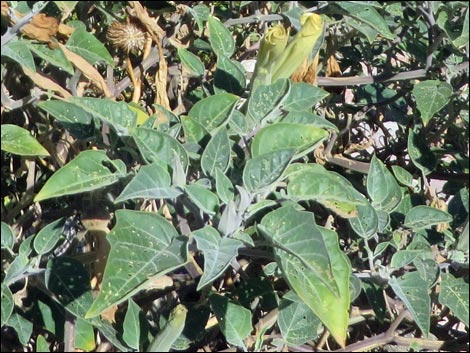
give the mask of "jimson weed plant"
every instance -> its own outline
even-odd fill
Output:
[[[238,350],[249,351],[292,350],[296,351],[390,349],[392,344],[404,350],[468,350],[468,5],[463,2],[162,2],[45,2],[29,5],[25,2],[2,2],[2,312],[2,352],[27,347],[32,350],[63,351],[85,350],[152,351]]]

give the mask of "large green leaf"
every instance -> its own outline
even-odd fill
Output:
[[[209,133],[202,124],[195,119],[188,116],[181,116],[181,123],[183,128],[184,134],[185,142],[190,143],[194,142],[199,144],[203,139],[204,137],[209,135]]]
[[[396,208],[400,202],[402,197],[401,189],[393,175],[378,158],[374,155],[371,160],[369,173],[367,177],[367,190],[369,195],[372,200],[372,206],[381,210],[388,212],[390,212]]]
[[[231,145],[226,128],[221,128],[211,139],[208,143],[202,155],[201,160],[201,167],[205,174],[210,176],[215,177],[216,169],[218,169],[225,173],[229,165],[231,150]]]
[[[35,236],[33,245],[36,253],[41,255],[50,252],[55,246],[59,241],[63,233],[65,219],[62,218],[50,223],[40,230],[40,232]]]
[[[90,124],[92,120],[92,114],[86,111],[80,107],[73,103],[65,101],[57,100],[50,100],[46,101],[38,102],[38,106],[45,111],[50,114],[56,119],[62,122],[74,124]]]
[[[28,46],[28,42],[23,40],[16,41],[11,41],[1,47],[1,56],[6,56],[13,60],[22,66],[27,68],[34,72],[36,71],[36,69],[33,56]]]
[[[112,231],[107,235],[111,248],[105,270],[101,291],[86,314],[87,318],[95,317],[108,308],[128,299],[142,288],[151,277],[160,276],[185,264],[187,260],[187,238],[180,236],[172,225],[163,217],[155,213],[125,210],[116,210],[116,224]]]
[[[426,126],[433,117],[435,113],[439,112],[442,108],[446,106],[449,101],[453,91],[452,86],[446,82],[435,80],[428,80],[416,84],[413,89],[412,93],[415,98],[418,110],[420,111],[424,126]]]
[[[331,209],[342,217],[348,218],[357,216],[357,206],[365,204],[366,200],[352,185],[348,180],[337,173],[329,171],[320,165],[316,164],[308,164],[303,170],[296,172],[289,182],[287,190],[290,197],[296,200],[315,200],[326,207]]]
[[[49,152],[29,133],[29,131],[16,125],[10,124],[3,124],[1,127],[1,149],[8,152],[19,155],[30,156],[49,156]]]
[[[195,231],[191,234],[196,241],[198,249],[204,253],[204,272],[198,284],[197,290],[201,289],[219,277],[227,268],[230,264],[231,260],[238,254],[238,248],[244,244],[241,241],[221,236],[212,226],[207,226],[203,228]]]
[[[156,199],[175,198],[183,193],[180,190],[174,187],[170,186],[171,182],[171,178],[169,174],[157,161],[149,165],[142,166],[138,173],[124,189],[118,197],[116,198],[115,203],[122,202],[131,199],[141,198],[152,199]]]
[[[470,326],[469,317],[469,283],[463,278],[456,278],[449,274],[443,274],[442,277],[441,290],[439,294],[439,302],[444,305],[450,308],[457,317],[468,327]]]
[[[227,297],[211,293],[209,300],[213,311],[217,318],[222,332],[226,338],[227,342],[236,346],[245,348],[244,339],[249,335],[252,330],[252,315],[250,311],[242,306],[228,299]]]
[[[301,82],[293,82],[289,91],[282,103],[283,109],[287,111],[307,111],[311,108],[317,103],[329,95],[329,93],[318,87],[307,83]]]
[[[263,85],[257,86],[251,94],[248,103],[248,115],[258,122],[262,122],[264,120],[272,121],[281,116],[282,114],[280,107],[281,102],[290,88],[290,81],[285,79],[281,79],[270,85]]]
[[[118,102],[107,99],[86,97],[71,97],[68,101],[95,117],[99,119],[104,123],[109,124],[116,132],[119,136],[128,136],[130,132],[137,124],[137,113],[131,110],[125,102]]]
[[[148,163],[157,162],[163,162],[170,166],[173,166],[173,159],[176,154],[178,156],[185,171],[189,163],[188,157],[185,149],[175,138],[165,133],[153,129],[145,128],[137,128],[133,130],[132,135],[143,157]]]
[[[332,123],[326,119],[308,111],[290,111],[286,116],[281,119],[281,122],[298,124],[311,125],[317,128],[339,132],[338,128]]]
[[[72,65],[63,52],[60,48],[51,49],[46,45],[42,43],[40,44],[29,41],[28,44],[29,49],[37,56],[51,64],[72,75],[74,74],[74,69]]]
[[[248,191],[252,191],[262,189],[272,184],[279,179],[293,157],[295,153],[295,149],[283,149],[264,154],[248,160],[243,171],[243,181],[244,185]]]
[[[357,208],[358,213],[357,217],[349,218],[348,220],[353,230],[360,236],[365,239],[369,239],[378,232],[378,217],[376,212],[374,208],[373,208],[368,201],[365,205],[358,205]]]
[[[297,210],[293,207],[286,206],[271,212],[263,218],[259,228],[274,243],[276,260],[286,280],[292,289],[323,323],[329,330],[338,343],[344,347],[349,315],[350,293],[349,286],[351,267],[348,260],[339,247],[337,233],[317,226],[312,213]]]
[[[210,15],[207,24],[208,24],[209,34],[209,41],[213,50],[217,56],[226,56],[227,58],[231,57],[235,50],[235,42],[230,31],[218,20]]]
[[[418,206],[414,207],[407,213],[405,217],[404,226],[415,229],[428,228],[434,225],[441,223],[452,222],[452,216],[448,213],[444,211],[440,210],[436,208],[423,205]]]
[[[97,150],[87,150],[82,152],[70,162],[55,172],[48,180],[36,196],[34,200],[36,202],[55,197],[85,192],[95,190],[114,183],[126,175],[126,165],[120,160],[110,160],[106,155],[105,151]]]
[[[296,295],[292,292],[287,292],[293,294],[283,298],[279,304],[278,324],[283,338],[289,345],[298,345],[303,344],[310,340],[315,340],[318,336],[318,329],[321,324],[321,322],[309,307]]]
[[[217,127],[225,123],[229,120],[231,112],[239,97],[229,93],[221,93],[203,99],[197,102],[191,109],[187,115],[201,124],[206,130],[210,132]]]
[[[101,41],[100,41],[92,34],[81,28],[76,28],[66,43],[66,47],[73,52],[81,56],[91,64],[93,65],[101,61],[103,61],[110,65],[114,65],[113,59],[106,48]]]
[[[140,340],[141,336],[143,314],[138,305],[131,299],[129,299],[126,313],[123,324],[123,340],[132,348],[138,351],[140,346]]]
[[[399,278],[392,277],[389,281],[389,284],[392,288],[397,296],[403,301],[421,330],[424,336],[428,336],[430,324],[431,305],[430,297],[428,291],[428,286],[425,280],[421,278],[418,272],[409,272]]]
[[[1,327],[3,327],[9,319],[13,311],[14,307],[14,301],[12,293],[8,286],[2,282],[1,287],[1,304],[2,302],[1,309]]]
[[[15,312],[10,317],[6,325],[12,327],[16,332],[19,342],[24,346],[28,345],[29,341],[30,341],[33,330],[33,323],[20,314]]]
[[[246,87],[246,77],[244,68],[238,61],[232,60],[227,57],[223,55],[219,55],[217,61],[217,68],[214,74],[214,91],[217,93],[227,92],[232,93],[237,95],[241,95],[244,91]]]
[[[183,48],[178,48],[177,51],[184,68],[192,75],[196,76],[200,76],[204,75],[205,68],[202,62],[199,57],[187,50]]]
[[[202,186],[197,184],[191,184],[185,186],[185,190],[189,197],[196,205],[200,209],[210,215],[214,214],[218,211],[219,201],[217,195],[213,193],[213,192]]]
[[[216,177],[215,175],[216,183],[216,191],[219,198],[226,204],[234,198],[234,187],[230,179],[223,173],[218,169],[216,169]]]
[[[91,351],[95,349],[96,345],[95,337],[95,333],[93,325],[87,321],[81,318],[77,318],[75,325],[75,348],[85,351]]]
[[[293,148],[296,150],[296,154],[293,158],[298,158],[308,153],[318,146],[318,144],[328,136],[328,132],[325,130],[317,128],[313,126],[301,124],[280,123],[276,123],[262,128],[255,136],[252,142],[251,147],[252,156],[254,157],[277,150]]]
[[[407,145],[410,158],[414,165],[422,171],[424,175],[428,175],[434,170],[436,163],[436,158],[433,153],[430,149],[422,130],[420,132],[416,132],[411,129],[410,128],[409,132]]]

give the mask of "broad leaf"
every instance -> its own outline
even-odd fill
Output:
[[[27,68],[34,72],[36,71],[36,69],[33,56],[28,46],[28,42],[23,40],[16,41],[11,41],[1,47],[1,56],[5,56],[13,60],[22,66]]]
[[[407,146],[409,155],[414,165],[422,171],[424,175],[428,175],[434,170],[436,163],[436,158],[433,153],[430,149],[427,143],[422,131],[416,132],[411,129],[409,130],[408,141]]]
[[[141,289],[151,277],[160,276],[185,264],[187,260],[187,239],[179,235],[173,226],[163,217],[154,213],[124,210],[116,210],[116,224],[114,228],[107,236],[111,248],[105,270],[101,291],[86,314],[88,318],[95,317],[108,308],[129,298]]]
[[[288,91],[290,87],[290,80],[281,79],[270,85],[263,85],[256,87],[250,96],[248,103],[248,115],[258,122],[261,122],[265,120],[272,121],[281,116],[282,112],[280,108],[280,104]]]
[[[399,278],[392,277],[389,281],[389,284],[392,288],[397,296],[403,301],[421,330],[424,336],[428,336],[430,324],[431,304],[428,288],[426,281],[421,278],[418,272],[409,272]]]
[[[197,184],[192,184],[185,186],[185,190],[189,197],[196,205],[199,208],[205,212],[210,215],[214,214],[218,211],[219,201],[217,195],[213,193],[213,192],[202,186]]]
[[[115,203],[117,203],[132,199],[142,198],[147,199],[156,199],[175,198],[183,193],[178,189],[171,186],[171,179],[168,173],[157,161],[151,164],[142,166],[137,174],[125,188],[117,198],[116,197]]]
[[[289,196],[295,200],[314,200],[326,207],[331,209],[342,217],[348,218],[357,216],[357,205],[364,205],[366,201],[362,194],[357,191],[348,180],[337,173],[329,171],[317,164],[308,164],[305,169],[295,173],[289,182],[287,190]]]
[[[87,150],[82,152],[70,162],[58,170],[50,177],[37,195],[34,200],[36,202],[55,197],[85,192],[95,190],[114,183],[126,175],[126,168],[124,164],[121,160],[110,160],[106,155],[105,151],[95,150]]]
[[[8,326],[12,327],[16,333],[19,341],[23,346],[27,346],[30,341],[33,330],[33,323],[25,318],[21,314],[14,312],[10,317],[6,324]]]
[[[216,191],[219,198],[226,204],[234,198],[234,188],[232,183],[230,179],[221,171],[217,168],[216,169]]]
[[[80,107],[73,103],[65,101],[55,100],[50,100],[46,101],[40,102],[39,101],[38,106],[45,111],[50,114],[56,119],[63,123],[78,124],[90,124],[92,120],[92,114],[86,111]]]
[[[103,61],[110,65],[114,65],[113,59],[106,48],[101,41],[100,41],[92,34],[81,28],[76,28],[66,43],[66,47],[73,52],[81,56],[91,64],[93,65],[101,61]]]
[[[364,205],[360,205],[356,206],[358,213],[357,217],[349,218],[348,220],[353,230],[360,236],[365,239],[369,239],[378,232],[378,217],[376,212],[374,208],[368,202]]]
[[[442,277],[441,290],[439,294],[439,302],[444,305],[450,308],[457,317],[468,327],[470,326],[469,317],[469,283],[463,278],[456,278],[449,274],[443,274]]]
[[[75,325],[75,348],[80,349],[84,351],[91,351],[95,349],[96,345],[94,327],[87,321],[81,318],[77,318]]]
[[[243,67],[238,61],[232,60],[227,57],[223,55],[219,55],[217,62],[217,68],[214,74],[214,91],[217,93],[229,92],[237,95],[241,95],[244,91],[246,87],[246,78],[245,71]]]
[[[416,84],[413,89],[412,93],[416,100],[417,107],[421,114],[421,118],[425,127],[433,117],[435,113],[439,112],[444,107],[447,105],[453,92],[452,86],[446,82],[435,80],[428,80]]]
[[[284,123],[274,123],[276,124],[269,125],[257,132],[252,142],[251,147],[252,156],[255,157],[277,150],[293,148],[296,150],[296,154],[293,158],[298,158],[308,153],[318,146],[318,144],[328,136],[328,132],[324,130],[308,125]]]
[[[412,174],[410,173],[405,169],[397,165],[393,165],[392,168],[394,174],[396,178],[401,184],[409,187],[413,187],[413,183],[414,179]]]
[[[14,307],[14,299],[11,291],[8,286],[4,283],[2,283],[1,286],[1,304],[2,302],[1,309],[1,327],[2,327],[6,324],[10,317],[13,311]]]
[[[227,297],[216,294],[211,294],[209,297],[211,307],[218,320],[221,330],[225,337],[228,343],[232,344],[239,347],[245,347],[244,340],[250,333],[252,330],[252,323],[251,325],[252,315],[250,311],[242,306],[228,299]]]
[[[13,232],[11,228],[6,223],[2,221],[1,224],[1,249],[6,248],[12,250],[13,246],[15,242],[15,237]]]
[[[64,53],[60,48],[50,49],[47,45],[35,43],[30,41],[29,40],[28,45],[29,49],[36,55],[47,62],[51,64],[72,75],[74,74],[74,69],[72,65],[66,57]]]
[[[139,350],[141,333],[141,316],[143,316],[139,306],[131,299],[129,299],[126,313],[123,324],[123,340],[132,348],[138,351]]]
[[[276,260],[286,280],[291,288],[325,325],[340,345],[344,346],[346,337],[346,330],[348,325],[350,297],[349,286],[351,269],[348,259],[339,248],[337,233],[317,226],[312,213],[303,211],[298,211],[292,207],[283,207],[269,213],[263,219],[259,227],[275,246]]]
[[[307,111],[311,108],[317,103],[329,95],[329,93],[318,87],[307,83],[301,82],[295,82],[291,84],[291,88],[286,96],[283,100],[282,105],[283,109],[290,112],[291,111],[299,112],[302,111]]]
[[[231,57],[235,50],[235,42],[230,32],[220,21],[213,17],[209,16],[207,24],[208,24],[209,34],[209,41],[214,52],[218,56],[226,56],[227,58]]]
[[[369,195],[372,200],[372,206],[379,209],[387,212],[391,212],[397,207],[401,200],[402,195],[400,187],[393,175],[378,158],[374,155],[371,161],[369,173],[367,177],[367,190]]]
[[[232,110],[239,98],[235,95],[227,93],[221,93],[203,99],[197,102],[191,109],[188,114],[192,118],[201,124],[209,132],[225,123],[229,120]]]
[[[221,237],[217,230],[210,226],[194,231],[192,234],[197,243],[197,247],[204,253],[204,272],[198,284],[197,290],[198,291],[219,277],[228,267],[231,261],[238,253],[238,248],[244,244],[241,241],[225,237]]]
[[[41,255],[49,252],[53,249],[60,239],[63,233],[63,229],[65,220],[66,219],[62,218],[55,221],[48,224],[48,225],[41,229],[39,233],[35,236],[33,245],[36,252]]]
[[[252,191],[259,190],[271,185],[281,177],[283,172],[295,154],[295,149],[283,149],[264,154],[248,160],[243,171],[243,183],[248,191]]]
[[[338,127],[326,119],[308,111],[290,111],[286,116],[281,119],[281,122],[288,123],[298,124],[311,125],[317,128],[338,132],[339,132]]]
[[[448,213],[444,211],[440,210],[436,208],[423,205],[418,206],[414,207],[407,213],[405,217],[404,226],[415,229],[428,228],[434,225],[441,223],[452,222],[452,216]]]
[[[196,143],[200,144],[204,137],[209,135],[209,133],[204,126],[195,119],[188,116],[181,116],[181,123],[183,128],[184,134],[185,142],[190,143]]]
[[[225,172],[229,166],[231,150],[231,144],[226,129],[222,128],[214,135],[208,143],[202,155],[201,160],[201,167],[205,174],[214,177],[216,173],[216,168],[223,172]]]
[[[2,124],[1,129],[1,149],[8,152],[19,155],[30,156],[49,156],[49,152],[25,129],[16,125],[10,124]]]
[[[187,50],[183,48],[178,48],[177,51],[184,68],[192,75],[195,76],[203,76],[204,74],[205,68],[202,62],[199,57]]]

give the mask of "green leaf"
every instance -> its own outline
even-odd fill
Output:
[[[315,340],[318,336],[318,330],[321,324],[321,322],[309,307],[296,295],[291,292],[292,294],[289,299],[283,298],[279,304],[278,324],[283,338],[289,345],[300,345],[305,343],[310,340]]]
[[[190,143],[192,142],[200,144],[204,137],[209,135],[209,133],[202,124],[195,120],[195,119],[188,116],[181,116],[181,122],[183,127],[185,142]]]
[[[313,213],[297,210],[291,206],[285,206],[271,212],[264,217],[259,227],[275,246],[274,252],[279,266],[286,280],[291,288],[325,325],[340,345],[344,346],[345,342],[349,316],[350,293],[349,286],[351,267],[347,258],[339,247],[337,233],[316,225]]]
[[[439,112],[444,107],[447,105],[453,92],[452,86],[446,82],[435,80],[429,80],[420,82],[415,85],[412,91],[416,101],[417,107],[421,114],[423,125],[426,126],[433,117],[435,113]]]
[[[410,173],[405,169],[397,165],[393,165],[392,168],[394,174],[397,180],[403,185],[410,187],[414,187],[413,183],[414,179],[412,174]]]
[[[6,325],[12,327],[16,331],[18,338],[19,342],[24,346],[28,345],[30,339],[32,334],[33,328],[33,323],[17,313],[13,313],[10,317]]]
[[[1,224],[1,247],[2,249],[6,248],[12,250],[13,246],[15,242],[15,237],[13,232],[9,225],[2,221]]]
[[[409,155],[414,165],[421,170],[424,175],[428,175],[434,170],[436,163],[436,158],[430,149],[425,139],[423,131],[417,133],[411,129],[409,130],[408,141],[407,146]]]
[[[387,212],[391,212],[397,207],[401,200],[402,195],[400,187],[392,174],[378,158],[374,155],[372,158],[370,165],[369,173],[367,177],[367,190],[369,195],[372,200],[372,206],[379,209]]]
[[[407,213],[405,217],[404,226],[415,229],[428,228],[433,225],[450,222],[452,221],[452,216],[448,213],[444,211],[440,210],[436,208],[423,205],[418,206],[414,207]]]
[[[148,347],[147,351],[152,352],[169,352],[174,342],[176,341],[183,331],[185,325],[188,309],[182,304],[178,304],[171,312],[168,320],[164,328],[155,336],[153,340]]]
[[[246,87],[246,79],[244,67],[237,61],[231,60],[227,57],[219,54],[217,61],[217,68],[214,74],[214,91],[217,93],[229,92],[238,95],[242,95]]]
[[[230,179],[221,171],[217,168],[216,169],[216,191],[219,198],[226,204],[230,201],[234,199],[234,188],[232,183]]]
[[[73,52],[81,56],[91,64],[93,65],[99,63],[97,62],[103,61],[112,66],[114,66],[114,62],[112,57],[102,42],[97,39],[94,35],[81,28],[76,28],[66,43],[66,47]]]
[[[389,281],[389,285],[391,286],[395,293],[404,303],[412,315],[418,326],[421,330],[424,336],[427,337],[429,332],[431,309],[431,303],[428,291],[428,287],[426,281],[421,278],[418,272],[409,272],[399,278],[392,277]]]
[[[73,76],[74,72],[74,68],[63,52],[60,48],[51,49],[46,45],[42,43],[40,44],[28,41],[28,47],[35,55],[49,63],[68,73]]]
[[[13,312],[14,306],[14,300],[13,295],[8,286],[4,283],[2,283],[1,286],[1,304],[2,302],[1,309],[1,327],[2,327],[6,324]]]
[[[226,56],[227,58],[231,57],[235,50],[235,43],[231,33],[222,23],[213,16],[209,16],[207,24],[208,24],[209,36],[209,41],[214,52],[218,56]]]
[[[204,187],[200,185],[196,184],[185,185],[185,190],[190,198],[196,205],[200,209],[210,215],[214,214],[218,211],[219,201],[217,195],[212,192]]]
[[[198,249],[204,253],[204,272],[198,284],[197,289],[198,291],[219,277],[228,267],[232,259],[238,254],[238,250],[243,244],[241,241],[225,237],[221,237],[217,230],[210,226],[207,226],[203,228],[195,231],[191,234],[196,241]]]
[[[352,185],[349,181],[338,173],[329,171],[320,165],[316,164],[309,164],[305,169],[298,172],[289,180],[287,191],[289,196],[295,200],[314,200],[345,218],[357,217],[357,206],[365,204],[366,200]]]
[[[125,210],[116,210],[116,225],[107,237],[111,247],[104,274],[101,291],[86,314],[86,318],[95,317],[108,308],[128,299],[146,285],[150,277],[160,276],[181,266],[187,262],[187,239],[179,235],[173,226],[163,217],[155,213]]]
[[[71,97],[68,101],[74,104],[78,107],[99,119],[104,123],[109,124],[116,132],[120,136],[127,136],[130,134],[130,130],[136,127],[137,123],[137,113],[131,110],[125,102],[118,102],[108,99],[84,97]]]
[[[318,87],[307,83],[301,82],[293,82],[287,95],[283,100],[282,105],[283,109],[290,112],[293,111],[299,112],[303,111],[307,111],[311,108],[317,103],[329,95],[329,93]]]
[[[38,106],[46,112],[52,115],[56,119],[62,122],[74,124],[83,124],[87,125],[91,123],[92,119],[92,115],[80,107],[75,104],[66,101],[56,100],[50,100],[48,101],[39,102]]]
[[[439,302],[443,305],[445,305],[450,308],[457,317],[468,327],[470,326],[469,317],[469,283],[463,278],[456,278],[450,274],[442,274],[441,289],[439,295]]]
[[[126,175],[126,165],[120,160],[110,160],[106,155],[105,151],[95,150],[87,150],[82,152],[70,162],[55,172],[48,180],[36,196],[34,200],[36,202],[55,197],[85,192],[95,190],[114,183]]]
[[[469,39],[469,10],[466,6],[465,17],[462,21],[461,17],[462,13],[461,11],[451,10],[449,12],[445,11],[440,11],[437,16],[436,21],[437,25],[445,32],[455,47],[461,49],[468,43]],[[460,24],[463,26],[460,29]]]
[[[183,66],[191,75],[196,76],[203,76],[205,71],[205,69],[204,65],[198,56],[183,48],[178,48],[177,51],[179,57],[181,61]]]
[[[242,306],[230,300],[226,297],[217,294],[211,293],[209,299],[212,310],[216,316],[220,326],[221,330],[225,337],[228,343],[240,347],[245,348],[244,339],[249,335],[253,328],[251,323],[252,315],[250,311]]]
[[[202,169],[206,175],[214,177],[216,173],[216,169],[219,169],[223,172],[225,172],[229,166],[231,150],[231,144],[226,129],[222,128],[214,135],[208,143],[202,155],[201,160],[201,165]]]
[[[50,352],[49,344],[43,335],[38,335],[36,341],[36,347],[35,352]]]
[[[29,133],[29,131],[16,125],[10,124],[3,124],[1,127],[1,149],[8,152],[19,155],[28,156],[49,156],[49,152]]]
[[[258,131],[252,141],[251,148],[252,156],[256,157],[266,153],[272,152],[278,150],[294,148],[296,151],[296,155],[294,155],[294,160],[310,152],[314,149],[329,135],[327,131],[309,125],[282,123],[276,123],[267,126]]]
[[[2,45],[1,52],[1,56],[5,56],[13,60],[22,66],[27,68],[34,72],[36,71],[36,69],[33,56],[28,46],[28,42],[24,40],[19,40],[17,41],[9,41],[6,45]]]
[[[228,93],[221,93],[203,99],[197,102],[191,109],[188,114],[188,115],[202,125],[209,132],[227,122],[230,118],[231,112],[239,98],[235,95]]]
[[[247,114],[257,122],[261,122],[265,120],[272,121],[283,114],[282,113],[280,106],[283,99],[290,88],[290,80],[282,79],[276,81],[274,84],[257,86],[251,94],[248,103]]]
[[[189,6],[185,7],[192,15],[197,23],[199,31],[203,30],[203,22],[207,20],[209,16],[210,12],[210,10],[208,6],[203,4],[198,4],[200,5],[193,6]]]
[[[36,252],[40,255],[46,254],[52,250],[58,242],[63,234],[63,230],[65,219],[61,218],[49,224],[40,230],[40,232],[35,236],[33,245]]]
[[[136,143],[143,158],[149,163],[160,161],[171,167],[173,166],[173,158],[175,153],[179,158],[185,171],[189,163],[188,157],[185,149],[175,138],[165,133],[153,129],[145,128],[137,128],[133,130],[132,135]]]
[[[286,116],[281,119],[281,122],[288,123],[310,125],[314,126],[314,127],[332,131],[339,132],[338,128],[332,123],[324,118],[310,112],[306,111],[290,111]]]
[[[262,189],[269,186],[281,178],[283,172],[292,159],[295,153],[295,149],[284,149],[267,153],[248,160],[243,171],[243,183],[248,191],[253,191]]]
[[[75,324],[75,348],[88,352],[94,350],[96,346],[94,327],[87,321],[81,318],[77,318]]]
[[[390,30],[386,22],[384,19],[377,11],[374,7],[366,5],[358,4],[357,2],[349,1],[335,3],[335,6],[340,6],[344,11],[345,9],[347,15],[371,27],[381,34],[385,38],[391,40],[395,38],[394,34]]]
[[[126,313],[123,324],[123,338],[124,342],[132,348],[138,351],[140,346],[141,326],[140,317],[142,313],[139,306],[131,299],[129,299]]]
[[[114,201],[116,203],[122,202],[131,199],[143,198],[146,199],[156,199],[175,198],[182,194],[180,190],[174,187],[170,186],[171,180],[169,173],[157,162],[155,162],[149,165],[142,166],[137,174]]]
[[[378,229],[378,217],[376,212],[374,208],[373,208],[368,201],[365,205],[360,205],[356,206],[358,213],[357,217],[349,218],[348,220],[353,230],[360,236],[365,239],[369,239],[377,233]]]

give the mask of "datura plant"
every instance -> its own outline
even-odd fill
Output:
[[[318,40],[322,38],[324,23],[323,19],[320,15],[312,13],[305,13],[300,17],[301,28],[292,40],[287,44],[289,36],[289,32],[281,25],[277,25],[269,29],[261,41],[253,81],[253,90],[258,84],[267,85],[283,78],[289,78],[312,52]]]

